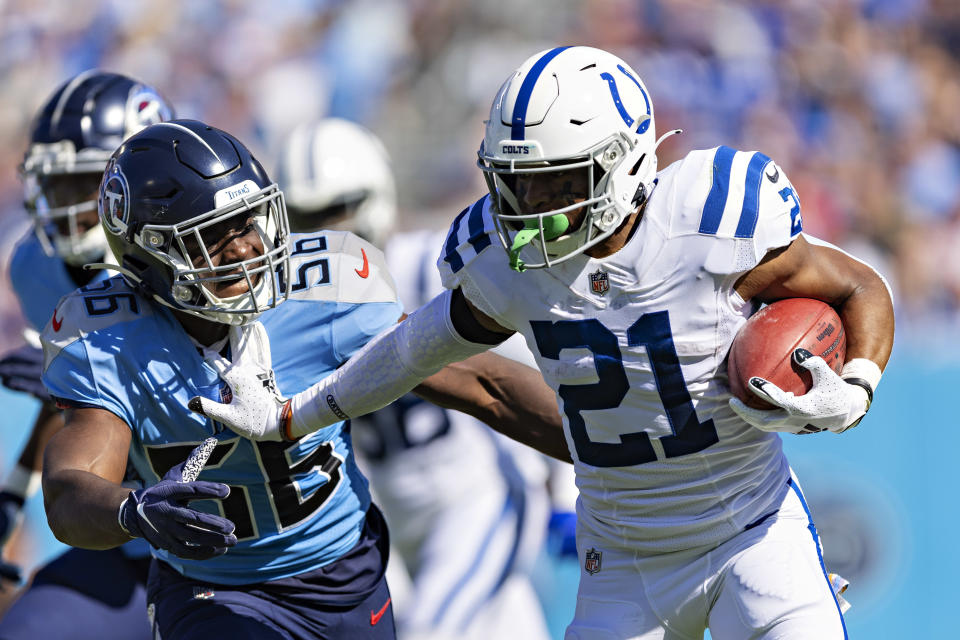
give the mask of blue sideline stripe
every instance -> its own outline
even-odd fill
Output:
[[[511,127],[511,140],[524,140],[526,114],[532,92],[537,81],[547,64],[562,51],[571,47],[566,46],[555,48],[544,54],[533,66],[528,73],[521,86],[514,108]]]
[[[728,146],[720,146],[716,152],[713,163],[713,183],[705,203],[698,233],[715,234],[719,228],[728,194],[732,164],[736,151]]]
[[[735,234],[736,238],[749,238],[753,237],[759,214],[759,195],[764,169],[771,159],[762,153],[756,152],[752,157],[747,167],[744,200],[739,221]]]
[[[623,66],[618,64],[618,69],[631,80],[635,83],[637,87],[641,92],[644,98],[646,106],[646,112],[647,116],[650,116],[639,125],[636,133],[642,134],[648,129],[652,120],[651,105],[645,90],[638,80]]]
[[[463,219],[470,210],[468,206],[455,218],[445,244],[445,252],[444,259],[451,267],[454,274],[464,267],[464,263],[461,257],[457,251],[459,244],[458,240],[460,225]]]
[[[483,216],[483,207],[489,195],[487,195],[474,204],[468,219],[468,227],[470,235],[468,241],[471,245],[477,254],[491,244],[491,240],[484,227]]]
[[[800,490],[794,483],[792,477],[786,481],[796,494],[808,518],[808,530],[810,530],[823,574],[827,582],[827,586],[834,600],[841,622],[844,633],[844,639],[848,640],[848,636],[843,615],[829,579],[825,566],[819,542],[819,537],[808,506]]]

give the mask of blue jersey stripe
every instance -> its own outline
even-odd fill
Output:
[[[485,196],[472,206],[468,219],[470,236],[468,240],[477,254],[491,244],[491,240],[489,236],[485,231],[483,220],[483,210],[484,204],[489,196]]]
[[[525,121],[530,98],[537,81],[547,64],[561,52],[569,47],[565,46],[555,48],[544,54],[531,68],[523,82],[519,91],[513,112],[511,128],[511,140],[523,140],[525,132]]]
[[[759,194],[763,176],[763,170],[771,160],[768,156],[758,152],[752,156],[747,168],[744,199],[740,217],[735,234],[736,238],[749,238],[753,237],[759,215]]]
[[[713,163],[713,183],[704,206],[699,232],[706,234],[715,234],[719,227],[728,195],[730,178],[733,160],[736,153],[735,149],[725,146],[720,146],[716,152]]]
[[[456,273],[464,267],[464,262],[457,250],[459,244],[458,240],[460,225],[463,219],[470,210],[468,206],[455,218],[445,244],[445,254],[443,259],[449,264],[453,272]]]
[[[848,636],[843,615],[829,579],[825,566],[819,542],[819,537],[810,511],[801,491],[793,481],[793,478],[789,478],[787,482],[789,486],[796,494],[808,518],[808,529],[811,533],[817,552],[818,557],[823,574],[827,582],[827,586],[832,596],[841,620],[841,624],[844,632],[844,639],[846,640]]]

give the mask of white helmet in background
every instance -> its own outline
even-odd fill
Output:
[[[318,122],[299,126],[286,139],[281,149],[277,170],[277,181],[285,196],[291,231],[304,232],[320,229],[339,229],[351,231],[381,248],[396,221],[396,189],[388,155],[380,140],[371,132],[357,124],[339,118],[328,118]]]
[[[651,99],[639,76],[621,59],[601,49],[578,46],[554,48],[532,56],[504,82],[493,102],[477,161],[488,183],[499,234],[516,270],[547,267],[565,261],[610,236],[644,201],[650,193],[657,169],[654,115]],[[593,190],[583,202],[546,212],[522,211],[515,192],[516,174],[557,172],[583,169]],[[564,213],[587,206],[586,220],[572,230]],[[526,245],[535,247],[543,260],[526,263],[518,256]]]

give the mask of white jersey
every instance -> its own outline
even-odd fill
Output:
[[[646,554],[719,544],[776,509],[786,492],[789,472],[778,435],[751,428],[730,409],[725,358],[733,338],[755,308],[733,290],[738,277],[758,264],[769,250],[789,244],[801,230],[799,201],[785,174],[765,155],[720,148],[696,151],[660,172],[641,221],[623,249],[601,260],[582,255],[550,268],[515,272],[509,268],[507,255],[495,230],[487,196],[455,219],[438,262],[445,288],[459,288],[480,310],[524,336],[546,381],[557,393],[580,492],[578,516],[613,544],[626,546]]]

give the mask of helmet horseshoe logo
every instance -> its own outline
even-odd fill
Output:
[[[641,116],[636,120],[627,112],[622,102],[616,82],[613,76],[609,73],[605,72],[600,74],[601,78],[605,80],[608,84],[612,99],[621,117],[628,127],[632,127],[635,122],[640,121],[635,133],[642,134],[649,128],[652,118],[649,100],[642,86],[623,66],[618,65],[618,69],[631,80],[635,83],[643,96],[646,105],[647,113]]]

